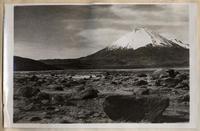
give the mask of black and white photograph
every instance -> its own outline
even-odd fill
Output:
[[[13,116],[11,122],[18,124],[59,124],[112,123],[190,123],[190,117],[191,92],[190,79],[190,49],[191,45],[189,35],[189,4],[90,4],[75,4],[73,5],[18,5],[14,6],[14,20],[13,73]]]

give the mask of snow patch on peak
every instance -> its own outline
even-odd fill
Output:
[[[180,43],[176,38],[176,41],[169,40],[166,38],[157,33],[150,30],[146,28],[135,28],[133,31],[126,34],[116,41],[111,44],[111,45],[107,48],[111,50],[121,48],[121,49],[125,48],[126,49],[135,49],[146,46],[150,44],[154,47],[170,47],[174,46],[173,43],[178,44],[178,45],[184,47],[184,48],[188,47],[182,44],[184,43]]]
[[[175,43],[182,47],[189,49],[189,44],[187,44],[178,39],[174,36],[170,34],[163,33],[162,35],[161,33],[162,36]]]

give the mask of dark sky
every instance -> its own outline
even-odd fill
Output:
[[[121,36],[131,31],[136,27],[145,27],[153,30],[167,37],[170,36],[176,37],[186,43],[188,42],[188,25],[189,19],[188,6],[182,4],[164,5],[160,5],[95,5],[91,6],[87,5],[68,5],[28,6],[16,6],[14,9],[14,27],[15,49],[15,55],[35,59],[72,58],[76,58],[93,53],[111,44]]]

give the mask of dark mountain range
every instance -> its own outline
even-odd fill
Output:
[[[58,67],[66,69],[91,69],[89,68],[101,69],[106,68],[104,69],[115,68],[140,68],[167,67],[188,67],[189,65],[189,50],[181,47],[177,47],[173,48],[169,47],[152,47],[148,46],[150,47],[142,47],[135,50],[131,49],[120,49],[110,50],[106,48],[86,57],[84,57],[76,59],[65,59],[45,60],[41,60],[41,62]]]
[[[14,71],[31,71],[46,70],[56,70],[60,69],[51,65],[48,65],[38,61],[26,58],[18,57],[19,56],[14,56]]]

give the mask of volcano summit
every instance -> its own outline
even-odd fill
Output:
[[[150,30],[146,28],[137,28],[133,31],[125,35],[113,43],[109,48],[112,49],[122,48],[131,49],[138,49],[138,48],[150,45],[153,47],[171,47],[176,46],[176,47],[180,46],[184,48],[189,48],[187,44],[185,44],[179,40],[175,39],[169,40],[166,38],[157,33]]]

